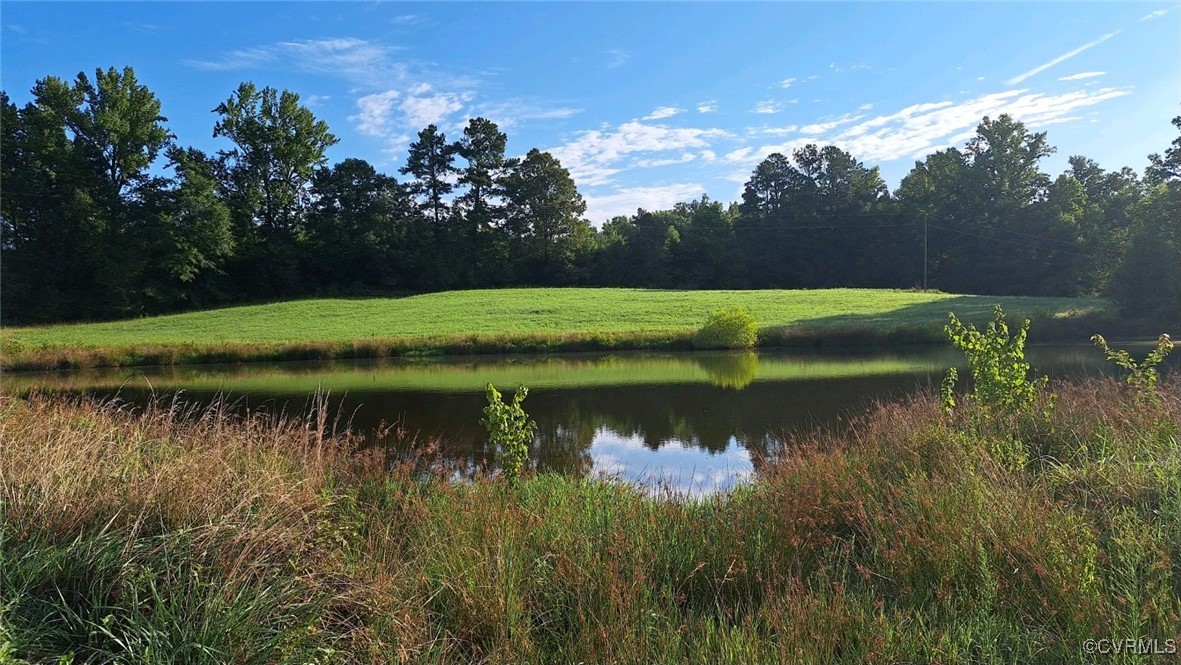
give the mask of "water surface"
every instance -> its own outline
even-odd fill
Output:
[[[919,347],[892,351],[808,351],[578,354],[455,358],[420,360],[250,364],[148,368],[80,372],[11,374],[4,377],[5,388],[20,391],[32,388],[119,397],[140,404],[157,394],[205,403],[224,395],[244,409],[301,414],[317,392],[328,392],[331,403],[368,442],[402,452],[433,442],[445,459],[474,468],[496,463],[479,422],[485,402],[483,387],[490,381],[507,393],[520,383],[530,387],[524,406],[539,427],[532,448],[533,463],[539,470],[583,474],[606,474],[657,489],[697,493],[728,489],[754,473],[763,460],[778,453],[790,434],[818,427],[837,427],[879,400],[896,399],[938,384],[947,366],[962,365],[962,356],[948,348]],[[1031,347],[1028,354],[1036,372],[1062,376],[1100,373],[1109,369],[1096,348],[1080,345]]]

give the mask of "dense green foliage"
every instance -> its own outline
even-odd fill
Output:
[[[985,663],[1084,662],[1083,641],[1105,635],[1156,638],[1161,649],[1181,628],[1181,391],[1167,384],[1158,402],[1143,402],[1116,380],[1055,385],[1037,399],[1057,398],[1055,407],[1009,415],[970,404],[948,419],[931,397],[879,407],[843,432],[802,437],[783,459],[769,461],[752,484],[725,495],[675,502],[613,483],[552,475],[525,476],[512,493],[496,477],[455,484],[448,470],[430,474],[369,454],[351,453],[348,441],[323,437],[323,420],[278,423],[159,405],[138,413],[123,407],[65,400],[0,398],[0,536],[0,653],[11,662],[101,662],[272,663],[543,663],[564,662]],[[990,451],[1016,439],[1033,453],[1022,468],[999,463]],[[1103,657],[1111,663],[1172,662],[1124,652]]]
[[[1127,316],[1181,326],[1181,137],[1162,155],[1152,155],[1144,179],[1128,168],[1109,172],[1079,155],[1057,179],[1042,171],[1039,162],[1054,151],[1045,137],[1007,116],[984,118],[963,149],[951,148],[925,157],[891,193],[877,172],[838,147],[808,145],[789,155],[772,154],[755,168],[738,203],[727,206],[707,198],[616,218],[595,229],[584,217],[586,205],[568,172],[551,154],[534,149],[519,158],[505,155],[507,136],[490,120],[473,117],[454,142],[430,125],[410,145],[401,181],[356,158],[329,165],[324,152],[337,140],[294,93],[244,83],[215,111],[214,134],[230,144],[212,156],[181,145],[169,132],[158,100],[128,69],[81,74],[71,83],[51,76],[35,83],[32,102],[20,109],[0,92],[2,289],[0,308],[5,324],[106,319],[320,294],[381,294],[520,285],[587,285],[703,289],[733,288],[916,287],[980,294],[1112,295]]]
[[[1035,402],[1039,386],[1045,385],[1047,377],[1031,380],[1029,374],[1031,367],[1025,356],[1025,344],[1031,322],[1027,318],[1015,334],[1010,334],[1001,305],[994,308],[994,317],[985,330],[978,330],[974,324],[964,325],[953,312],[948,314],[949,323],[945,328],[948,338],[956,348],[963,352],[968,362],[973,380],[971,398],[986,406],[1014,412]],[[945,407],[951,406],[946,396],[958,375],[952,368],[948,373],[942,388]]]
[[[537,426],[528,416],[521,405],[528,393],[528,387],[519,385],[510,404],[503,402],[501,393],[489,382],[486,387],[486,396],[487,402],[481,422],[488,434],[489,442],[499,453],[500,466],[510,486],[516,488],[528,462],[533,435]]]
[[[754,316],[747,310],[740,308],[729,308],[716,311],[710,315],[694,337],[694,347],[706,349],[749,349],[754,347],[758,340],[759,326]]]

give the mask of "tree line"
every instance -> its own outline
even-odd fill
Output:
[[[918,162],[892,193],[877,171],[835,146],[806,145],[789,155],[773,153],[756,166],[738,202],[727,205],[706,198],[612,219],[596,230],[584,217],[586,205],[568,171],[549,153],[534,149],[517,158],[506,154],[507,136],[487,118],[473,118],[453,142],[434,124],[418,133],[396,178],[352,157],[330,166],[325,151],[339,140],[292,92],[244,83],[217,109],[213,133],[233,146],[212,154],[181,145],[167,127],[158,98],[127,68],[36,81],[30,102],[20,109],[0,91],[0,286],[0,315],[7,324],[115,318],[310,295],[398,293],[513,285],[609,285],[669,288],[927,287],[966,294],[1109,295],[1129,314],[1172,322],[1181,317],[1181,138],[1150,160],[1143,176],[1129,168],[1109,172],[1083,156],[1070,157],[1068,171],[1052,179],[1039,164],[1054,151],[1045,138],[1007,115],[983,119],[967,145],[935,152]]]

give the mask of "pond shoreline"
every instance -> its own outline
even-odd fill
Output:
[[[705,351],[694,343],[695,329],[674,330],[621,333],[539,333],[397,337],[384,339],[266,344],[225,343],[221,344],[150,344],[104,347],[73,347],[5,348],[0,355],[0,370],[15,372],[107,368],[321,360],[385,359],[444,356],[524,354],[595,351]],[[757,349],[891,347],[945,342],[946,337],[941,324],[904,324],[881,328],[864,325],[789,326],[761,329]],[[1099,312],[1071,316],[1033,317],[1029,342],[1073,341],[1084,342],[1097,331],[1110,336],[1157,335],[1159,330],[1118,320]]]

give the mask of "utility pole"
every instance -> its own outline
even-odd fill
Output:
[[[923,283],[923,289],[925,292],[928,288],[928,213],[924,210],[924,232],[923,249],[924,253],[923,260],[923,272],[924,276]]]

